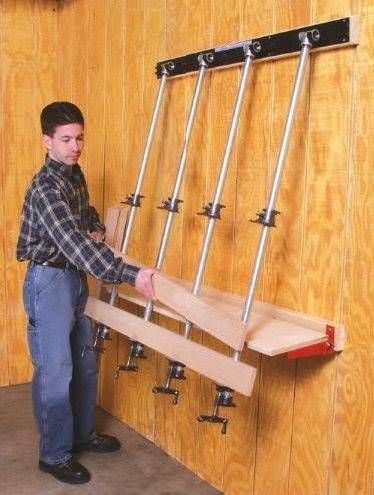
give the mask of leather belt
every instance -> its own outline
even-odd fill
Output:
[[[30,263],[37,265],[45,266],[50,267],[61,269],[70,269],[78,271],[80,271],[80,269],[74,265],[67,261],[66,262],[62,262],[46,261],[42,262],[31,260]]]

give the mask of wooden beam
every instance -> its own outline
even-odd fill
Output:
[[[89,297],[86,305],[85,314],[91,318],[118,332],[151,348],[165,355],[169,358],[184,363],[188,367],[209,378],[219,384],[227,386],[244,395],[250,396],[252,391],[256,374],[255,368],[212,350],[154,324],[108,304],[95,298]]]
[[[278,318],[275,318],[253,312],[252,315],[248,333],[246,337],[246,345],[253,350],[269,356],[273,356],[311,345],[325,342],[327,338],[323,330],[326,328],[326,322],[323,320],[324,326],[320,325],[321,330],[312,329],[300,324],[294,324],[279,318],[279,314],[282,310],[274,305],[274,312],[278,313]],[[146,302],[143,298],[139,296],[133,291],[123,287],[119,292],[119,297],[125,300],[144,307]],[[184,317],[163,304],[156,302],[154,306],[154,312],[170,317],[178,321],[185,321]],[[309,316],[297,313],[299,319],[305,316]],[[230,307],[232,313],[237,308]],[[240,314],[240,307],[236,314]],[[338,341],[337,347],[341,347]],[[335,350],[342,350],[339,348],[335,348]],[[334,327],[339,330],[339,326]],[[312,321],[315,327],[315,322]]]

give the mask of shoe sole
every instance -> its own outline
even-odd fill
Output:
[[[121,447],[117,447],[110,449],[100,450],[102,449],[96,449],[91,447],[81,446],[75,446],[77,447],[73,447],[72,452],[73,453],[91,452],[98,453],[110,453],[114,452],[119,451]]]
[[[50,474],[59,481],[70,484],[82,484],[86,483],[90,481],[91,477],[87,479],[77,480],[68,479],[58,475],[49,470],[50,469],[40,465],[39,466],[39,470],[45,473]]]

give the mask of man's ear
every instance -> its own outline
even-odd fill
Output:
[[[43,141],[43,145],[49,150],[51,149],[51,137],[45,134],[43,134],[42,141]]]

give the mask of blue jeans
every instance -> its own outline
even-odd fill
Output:
[[[33,409],[40,436],[39,459],[50,464],[56,464],[68,460],[71,456],[72,444],[88,440],[94,433],[93,424],[97,385],[97,370],[96,357],[92,351],[85,352],[83,359],[81,353],[83,346],[92,344],[93,339],[90,319],[83,314],[88,294],[86,275],[82,272],[69,268],[63,269],[32,264],[28,267],[24,283],[24,304],[28,319],[27,332],[30,352],[34,368],[32,384],[32,393]]]

